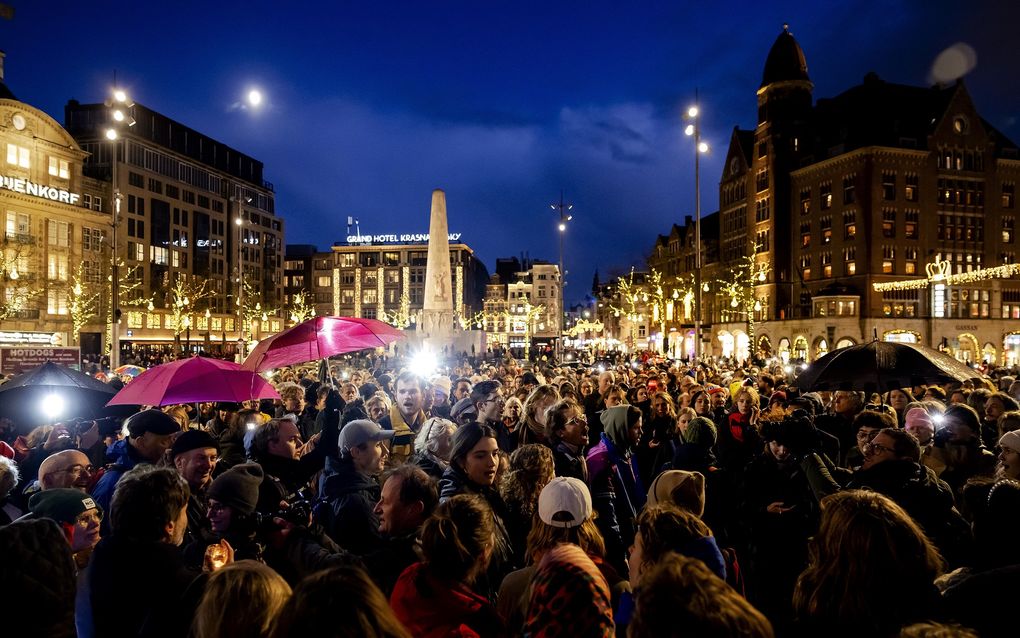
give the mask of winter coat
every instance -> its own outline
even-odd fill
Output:
[[[257,460],[264,472],[264,478],[259,487],[259,497],[256,510],[265,514],[271,514],[280,510],[280,501],[286,500],[302,489],[306,487],[314,474],[323,468],[324,456],[320,451],[321,446],[316,446],[315,450],[299,459],[293,459],[272,455],[268,455]]]
[[[322,498],[326,507],[319,506],[316,510],[317,522],[323,525],[330,537],[343,548],[355,554],[362,555],[377,549],[382,545],[382,538],[379,532],[379,520],[374,511],[380,497],[380,486],[376,479],[357,471],[350,457],[343,457],[337,468],[337,473],[329,477],[325,482]]]
[[[447,466],[442,465],[428,452],[424,450],[418,450],[411,458],[409,462],[417,466],[430,476],[440,481]]]
[[[554,469],[556,477],[574,477],[587,483],[588,473],[586,458],[583,453],[583,448],[575,451],[570,445],[560,440],[552,449],[554,464]]]
[[[958,566],[970,555],[971,539],[970,527],[954,506],[953,492],[947,483],[939,479],[931,469],[908,459],[898,459],[881,462],[869,468],[856,471],[846,485],[847,489],[869,489],[887,496],[903,508],[922,528],[940,550],[951,566]]]
[[[396,616],[412,635],[418,638],[499,638],[506,635],[504,621],[489,601],[463,584],[440,579],[425,563],[415,563],[406,569],[399,577],[390,598],[390,604]]]
[[[482,487],[470,481],[465,473],[456,464],[451,464],[446,470],[439,485],[441,503],[457,495],[468,494],[481,496],[489,506],[493,513],[496,540],[495,547],[487,572],[476,585],[479,590],[483,590],[493,598],[495,597],[496,589],[504,576],[516,566],[515,561],[523,563],[525,556],[514,556],[506,523],[508,513],[506,504],[494,487]]]
[[[117,483],[124,474],[139,464],[147,463],[129,442],[129,438],[114,442],[110,447],[108,454],[113,460],[112,465],[108,466],[92,491],[91,495],[101,509],[105,512],[110,512],[113,494]],[[103,518],[101,529],[104,536],[109,534],[109,516]]]
[[[593,508],[598,514],[596,523],[605,540],[607,560],[621,573],[626,571],[626,553],[633,541],[635,530],[634,524],[638,513],[645,503],[646,496],[638,477],[635,458],[619,450],[604,431],[600,442],[588,452],[587,461]]]
[[[8,635],[29,638],[72,638],[76,635],[74,610],[76,579],[76,567],[66,538],[58,524],[48,518],[18,521],[0,528],[0,547],[3,558],[0,562],[0,580],[3,584],[3,594],[0,598],[0,617],[5,619],[5,631]]]
[[[764,446],[763,442],[756,428],[751,426],[748,416],[735,412],[729,415],[727,423],[724,427],[718,429],[718,440],[716,446],[716,452],[720,466],[733,473],[740,474],[752,460],[760,454]]]
[[[144,542],[121,538],[115,535],[101,540],[94,550],[89,570],[89,584],[96,636],[107,638],[133,638],[144,636],[186,637],[200,596],[195,589],[189,589],[193,583],[200,590],[202,581],[200,572],[185,567],[180,548],[161,542]]]

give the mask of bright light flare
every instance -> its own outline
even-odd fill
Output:
[[[566,227],[566,224],[562,223],[560,223],[558,227],[561,232],[565,231]]]
[[[112,129],[107,129],[105,135],[108,140],[115,140],[119,137],[117,131],[111,128]]]
[[[686,126],[685,131],[685,135],[690,136],[694,135],[695,129],[693,124],[690,124]]]
[[[124,122],[125,117],[124,113],[120,110],[118,109],[113,111],[113,117],[116,121],[120,122]]]
[[[709,148],[708,144],[705,142],[700,142],[698,146],[698,148],[699,152],[704,153],[708,152]]]
[[[697,106],[690,106],[687,112],[688,117],[689,117],[693,118],[698,116],[699,110]]]
[[[247,96],[247,100],[249,105],[256,108],[260,106],[263,101],[263,96],[261,92],[257,89],[253,89],[248,92]]]
[[[113,92],[114,99],[119,102],[127,102],[127,95],[125,91],[121,89],[115,89]]]
[[[65,405],[64,400],[60,395],[54,394],[49,394],[42,398],[40,406],[43,413],[49,420],[54,420],[63,413]]]
[[[412,373],[422,378],[430,378],[435,372],[438,366],[438,361],[434,353],[427,350],[421,350],[412,357],[409,366]]]

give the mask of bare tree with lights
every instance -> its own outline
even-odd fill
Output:
[[[316,312],[314,306],[311,302],[311,295],[307,292],[303,290],[291,297],[291,301],[288,310],[291,321],[297,324],[305,321],[315,316]]]
[[[168,272],[164,279],[166,306],[169,312],[170,327],[174,332],[175,345],[179,348],[181,335],[185,330],[189,331],[194,322],[194,313],[201,300],[211,297],[213,293],[208,287],[208,281],[195,275],[179,274],[170,281],[170,276]]]
[[[88,274],[84,263],[79,263],[70,279],[68,290],[68,309],[72,324],[72,339],[74,343],[78,343],[81,330],[93,319],[100,315],[103,298],[105,290],[103,286],[92,281]]]
[[[761,311],[763,306],[755,291],[757,286],[765,283],[771,270],[770,263],[757,261],[759,245],[752,243],[750,254],[744,256],[731,268],[728,280],[718,280],[720,294],[730,297],[729,309],[722,309],[723,317],[731,319],[742,315],[746,318],[749,356],[754,352],[754,337],[755,313]]]
[[[401,330],[405,329],[411,325],[415,320],[414,314],[410,311],[410,301],[409,294],[406,289],[401,294],[399,307],[392,311],[384,312],[382,319],[385,322]]]
[[[0,252],[0,272],[2,276],[3,295],[0,299],[0,321],[6,320],[23,311],[28,310],[35,300],[44,294],[45,290],[38,282],[35,273],[31,272],[35,260],[35,244],[25,241],[9,238]]]

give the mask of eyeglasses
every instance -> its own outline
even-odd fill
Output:
[[[65,472],[71,474],[79,474],[84,471],[90,474],[95,470],[94,466],[90,464],[86,465],[76,464],[68,467],[58,471]]]
[[[876,443],[870,442],[865,446],[866,451],[873,453],[893,453],[894,450],[885,446]]]
[[[495,396],[497,397],[490,398],[483,401],[482,403],[487,403],[494,402],[500,404],[505,404],[505,400],[504,398],[500,396]]]
[[[873,431],[865,429],[862,429],[857,432],[856,437],[858,441],[868,441],[876,435],[878,431]]]
[[[98,510],[90,513],[88,512],[80,514],[74,521],[78,524],[84,526],[94,523],[99,524],[103,518],[103,514]]]
[[[575,417],[567,421],[566,425],[569,426],[574,425],[578,425],[578,424],[586,426],[587,425],[587,421],[586,417],[581,416]]]

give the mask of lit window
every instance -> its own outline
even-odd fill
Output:
[[[18,166],[22,168],[30,168],[30,152],[27,148],[18,146],[15,144],[8,143],[7,148],[7,163],[14,166]]]
[[[69,163],[67,160],[63,160],[52,156],[49,159],[49,175],[57,177],[61,179],[69,179]]]
[[[888,274],[893,272],[893,262],[888,260],[882,261],[882,272]]]
[[[849,261],[851,262],[846,262],[846,269],[847,275],[854,275],[856,272],[856,265],[854,261]]]

